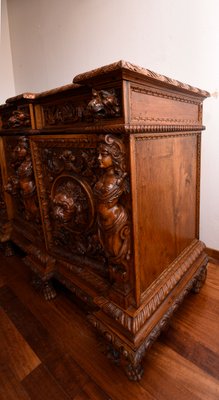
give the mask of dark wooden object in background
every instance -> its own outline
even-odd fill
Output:
[[[34,283],[42,289],[46,299],[54,298],[56,293],[51,281],[52,276],[58,279],[90,307],[89,320],[108,342],[109,357],[124,365],[129,379],[139,380],[143,375],[142,360],[145,353],[169,322],[171,316],[191,289],[198,292],[206,277],[207,258],[204,244],[198,239],[199,219],[200,148],[202,125],[202,103],[209,93],[125,62],[121,61],[75,77],[73,84],[36,95],[28,93],[9,99],[1,108],[1,200],[2,205],[1,241],[6,242],[10,239],[26,252],[25,262],[35,274]]]

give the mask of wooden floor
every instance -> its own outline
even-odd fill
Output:
[[[140,399],[175,400],[194,400],[199,399],[208,400],[219,399],[219,265],[209,263],[207,282],[199,295],[190,294],[177,312],[168,330],[163,334],[146,355],[144,361],[145,373],[141,383],[129,382],[123,372],[109,361],[104,353],[104,347],[85,318],[85,312],[81,310],[67,290],[59,286],[59,296],[52,302],[46,302],[30,285],[30,274],[19,255],[7,258],[0,253],[0,400],[65,400],[69,399],[80,400],[136,400]]]

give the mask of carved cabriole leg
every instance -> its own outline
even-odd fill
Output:
[[[128,357],[128,352],[122,348],[121,349],[120,351],[114,348],[112,344],[108,344],[110,345],[107,345],[107,358],[111,361],[116,365],[118,366],[120,365],[124,365],[124,370],[130,381],[140,381],[143,375],[144,371],[144,369],[141,360],[134,360],[133,357],[132,358],[132,362]]]
[[[99,320],[96,319],[94,315],[89,315],[88,319],[91,323],[105,339],[108,343],[107,344],[107,358],[111,361],[117,366],[121,365],[123,368],[129,380],[134,381],[138,381],[142,378],[144,370],[142,363],[142,359],[145,353],[141,351],[139,352],[135,352],[128,346],[118,337],[111,332],[109,332],[107,327]]]
[[[56,296],[56,292],[51,281],[54,274],[55,263],[56,261],[48,254],[41,251],[36,247],[30,244],[25,250],[32,253],[27,255],[24,259],[25,264],[30,268],[33,274],[32,279],[32,283],[35,288],[39,291],[43,293],[45,300],[53,300]]]
[[[121,356],[119,351],[115,349],[112,345],[107,345],[107,358],[112,361],[115,365],[119,365],[120,363],[120,356]]]
[[[43,282],[43,284],[42,291],[46,300],[53,300],[56,296],[56,292],[51,281],[52,280],[47,280]]]
[[[125,369],[126,375],[128,376],[129,380],[134,381],[140,381],[144,373],[144,369],[142,363],[140,363],[136,365],[130,364],[129,363]]]
[[[111,361],[117,366],[122,365],[127,376],[130,381],[140,381],[143,375],[144,371],[143,365],[142,364],[141,359],[137,360],[134,359],[132,353],[130,353],[130,357],[127,351],[123,349],[122,347],[120,351],[119,351],[112,346],[112,344],[108,345],[107,346],[107,358]]]
[[[35,289],[43,293],[45,300],[49,301],[54,299],[56,296],[56,292],[50,279],[41,278],[40,276],[35,273],[33,273],[32,281],[32,285],[33,285]]]

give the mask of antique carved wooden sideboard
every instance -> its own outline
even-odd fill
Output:
[[[9,99],[0,107],[1,121],[0,150],[1,154],[0,197],[1,208],[0,234],[1,242],[13,242],[24,250],[26,262],[34,273],[36,284],[42,289],[46,299],[52,299],[56,295],[51,278],[59,280],[90,306],[89,319],[98,332],[102,334],[108,344],[108,352],[117,362],[121,359],[129,378],[135,380],[140,379],[143,373],[142,360],[146,351],[156,339],[176,309],[190,290],[198,292],[206,277],[207,258],[204,245],[199,239],[200,148],[202,125],[202,102],[209,94],[205,91],[187,85],[126,62],[122,61],[76,76],[70,85],[38,94],[26,93]]]

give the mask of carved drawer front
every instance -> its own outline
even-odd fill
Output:
[[[43,242],[43,233],[36,185],[29,142],[28,136],[14,136],[12,137],[4,137],[4,146],[6,162],[7,176],[7,180],[4,186],[4,190],[11,197],[12,203],[12,212],[14,230],[18,236],[21,234],[29,240],[34,242]]]
[[[36,124],[39,129],[53,130],[55,128],[57,131],[67,127],[78,129],[83,127],[89,123],[98,122],[109,123],[113,120],[114,122],[123,121],[122,98],[121,87],[111,88],[98,90],[89,88],[90,87],[71,84],[73,85],[67,85],[60,88],[42,93],[36,97],[35,111],[36,115]]]

